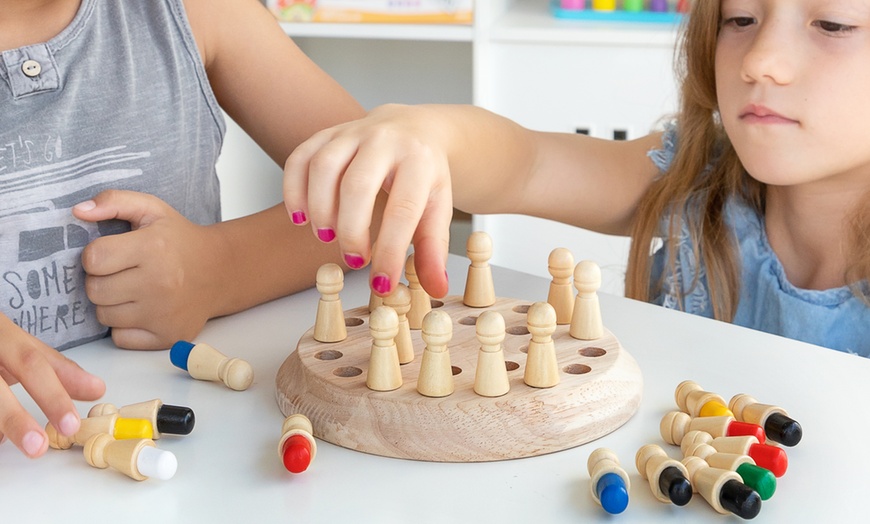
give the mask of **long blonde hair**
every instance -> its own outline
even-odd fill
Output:
[[[640,203],[633,226],[626,281],[626,295],[646,302],[661,289],[662,281],[651,283],[651,266],[650,247],[655,237],[660,236],[661,219],[666,216],[670,225],[663,242],[670,247],[677,244],[684,215],[690,207],[700,209],[701,222],[688,221],[687,225],[695,252],[695,259],[705,264],[710,298],[715,318],[731,321],[737,308],[740,269],[734,241],[725,221],[725,204],[731,196],[739,194],[759,211],[763,212],[764,187],[747,175],[725,133],[719,120],[715,76],[715,54],[720,22],[719,0],[701,0],[694,3],[680,42],[678,64],[681,79],[680,110],[677,116],[679,144],[668,172],[657,180]],[[676,273],[676,249],[671,248],[663,276]],[[680,299],[692,291],[697,279],[686,289],[676,289]],[[675,285],[680,286],[679,279],[674,279]]]

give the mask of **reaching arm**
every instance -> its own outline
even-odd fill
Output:
[[[386,106],[377,108],[364,119],[322,131],[295,150],[285,165],[285,203],[289,213],[304,213],[316,227],[335,227],[343,253],[360,253],[372,259],[372,279],[384,274],[394,285],[402,273],[405,250],[414,242],[416,269],[422,285],[434,296],[441,296],[448,290],[444,267],[452,206],[471,213],[523,213],[612,234],[627,234],[638,202],[658,171],[645,154],[661,142],[658,133],[630,142],[615,142],[576,135],[535,132],[485,110],[469,106]],[[381,190],[389,193],[378,241],[373,253],[369,253],[370,239],[365,225],[373,212],[375,199]],[[373,286],[381,295],[390,291]]]

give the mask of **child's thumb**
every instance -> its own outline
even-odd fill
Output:
[[[108,190],[100,193],[91,200],[85,201],[75,205],[72,210],[75,217],[85,221],[92,222],[116,219],[130,222],[133,230],[147,225],[166,215],[166,204],[156,197],[148,194],[133,191],[121,190]]]

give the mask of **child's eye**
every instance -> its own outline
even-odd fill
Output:
[[[752,17],[744,16],[735,16],[723,20],[722,25],[732,25],[738,28],[744,28],[756,23],[756,19]]]
[[[844,24],[823,20],[818,20],[811,23],[812,25],[827,33],[836,34],[844,34],[850,32],[857,27]]]

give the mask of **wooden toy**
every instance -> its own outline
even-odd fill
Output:
[[[675,399],[679,409],[693,417],[728,416],[734,416],[731,410],[726,406],[725,401],[722,397],[714,393],[703,391],[700,385],[690,380],[687,380],[680,383],[677,387],[675,393]]]
[[[249,363],[239,358],[229,358],[207,344],[201,343],[195,344],[185,341],[177,341],[170,350],[170,359],[174,366],[187,371],[195,379],[221,382],[231,389],[239,391],[247,389],[253,381],[253,371]]]
[[[783,476],[787,470],[788,462],[787,456],[782,448],[760,443],[754,436],[727,436],[723,437],[715,437],[709,444],[719,452],[742,454],[751,456],[757,465],[769,470],[777,477]]]
[[[506,335],[504,318],[500,313],[493,311],[485,311],[478,318],[476,322],[476,333],[480,346],[477,363],[475,370],[474,391],[479,395],[489,397],[497,397],[505,394],[511,389],[502,345]]]
[[[737,420],[758,425],[763,427],[769,439],[787,446],[796,446],[802,438],[802,427],[798,422],[790,418],[785,410],[776,406],[758,403],[753,397],[743,394],[737,394],[730,400],[729,406]]]
[[[408,286],[411,296],[411,303],[410,308],[407,314],[410,329],[415,330],[420,330],[422,326],[422,321],[425,316],[431,309],[431,300],[429,296],[421,286],[417,277],[413,253],[406,259],[405,272],[405,277],[408,282]]]
[[[153,428],[149,420],[141,419],[124,418],[115,413],[99,416],[82,419],[79,430],[73,436],[65,436],[59,433],[50,423],[46,425],[45,429],[47,433],[50,447],[54,449],[68,449],[75,445],[83,445],[94,434],[105,433],[119,440],[125,439],[152,438],[153,434]]]
[[[480,308],[488,307],[494,304],[496,299],[491,268],[488,262],[492,255],[492,241],[489,235],[481,231],[477,231],[470,234],[466,242],[467,255],[471,262],[469,266],[468,271],[463,302],[466,306]]]
[[[417,390],[420,394],[430,397],[443,397],[452,394],[455,388],[448,345],[452,337],[452,320],[448,314],[443,311],[437,309],[429,312],[423,319],[421,335],[425,345],[417,385]]]
[[[638,450],[635,461],[637,470],[643,479],[648,480],[653,494],[658,501],[665,503],[672,503],[678,506],[683,506],[691,500],[692,494],[692,486],[689,480],[689,473],[682,463],[669,457],[662,448],[654,444],[648,444]]]
[[[776,477],[772,472],[755,464],[754,460],[747,455],[720,452],[708,444],[699,443],[690,447],[684,457],[695,456],[701,458],[711,467],[723,469],[736,472],[740,477],[742,482],[759,494],[762,500],[768,500],[776,490]]]
[[[761,499],[755,491],[742,483],[739,475],[735,472],[717,468],[711,467],[702,459],[694,456],[683,458],[683,463],[689,472],[695,489],[710,505],[713,509],[722,514],[732,513],[744,519],[751,519],[759,514],[761,507]]]
[[[178,435],[186,435],[192,432],[195,422],[194,412],[188,407],[168,405],[157,399],[151,400],[118,408],[114,405],[109,403],[102,403],[94,405],[88,413],[88,418],[117,413],[120,417],[149,420],[153,429],[153,439],[159,439],[162,433]]]
[[[573,285],[571,281],[575,265],[572,253],[567,248],[555,248],[548,257],[548,270],[552,277],[549,289],[547,302],[556,310],[557,325],[569,325],[573,314],[575,298]]]
[[[660,424],[660,432],[663,439],[670,444],[680,445],[686,433],[696,430],[708,433],[714,437],[751,435],[759,442],[764,442],[765,438],[764,431],[760,426],[739,422],[729,416],[717,416],[693,418],[689,415],[681,411],[670,411],[664,416]]]
[[[151,477],[163,480],[167,480],[173,477],[177,469],[177,459],[172,452],[157,449],[153,441],[149,439],[139,439],[117,440],[104,433],[91,436],[85,443],[83,453],[88,464],[97,468],[104,469],[110,466],[135,480],[141,481]]]
[[[373,339],[368,372],[365,385],[370,389],[376,391],[391,391],[401,387],[403,382],[395,339],[399,330],[398,316],[394,309],[385,306],[380,306],[371,313],[370,322],[370,334]]]
[[[315,340],[327,343],[340,341],[345,339],[347,335],[339,292],[343,289],[344,275],[341,267],[333,263],[326,263],[319,268],[316,275],[316,286],[321,295],[317,308],[314,335]]]
[[[396,286],[393,292],[382,300],[382,305],[390,307],[394,309],[398,316],[399,326],[399,330],[395,340],[400,364],[406,364],[410,362],[414,359],[414,350],[407,314],[410,309],[411,301],[410,291],[406,285],[401,283]],[[342,323],[343,321],[343,311],[342,313]]]
[[[629,476],[620,465],[617,455],[611,450],[606,448],[598,448],[592,452],[587,460],[587,469],[591,478],[590,485],[593,498],[604,510],[611,514],[619,514],[625,510],[629,502],[630,482]]]
[[[315,458],[317,445],[312,433],[312,426],[308,418],[301,414],[294,414],[286,417],[282,425],[282,435],[278,445],[278,452],[286,469],[292,473],[296,474],[306,471]]]
[[[642,377],[636,362],[611,333],[604,330],[599,338],[589,342],[570,337],[568,325],[558,326],[552,337],[559,368],[559,384],[549,388],[532,388],[523,382],[530,336],[526,315],[533,301],[499,297],[487,310],[499,313],[504,319],[502,350],[510,391],[498,397],[483,397],[473,391],[479,350],[475,324],[481,310],[463,305],[463,296],[450,296],[437,300],[425,299],[431,310],[444,311],[452,319],[453,335],[448,345],[454,392],[446,396],[428,397],[417,392],[422,358],[400,366],[402,385],[392,391],[373,391],[366,386],[373,342],[369,329],[372,320],[367,305],[344,312],[349,337],[341,342],[326,344],[315,341],[310,330],[304,334],[279,370],[276,379],[278,405],[285,415],[303,413],[310,418],[316,438],[355,450],[385,456],[444,462],[477,462],[534,456],[574,447],[606,435],[625,423],[638,408],[642,392]],[[421,356],[426,347],[422,334],[411,325],[415,355]],[[414,281],[408,279],[413,302],[408,317],[410,324],[414,305]]]
[[[601,284],[601,272],[599,266],[592,261],[584,260],[577,264],[574,271],[574,286],[577,291],[569,331],[572,337],[582,340],[592,340],[600,338],[603,333],[603,326],[597,292]]]
[[[698,444],[708,444],[712,441],[713,437],[712,435],[704,431],[698,430],[693,430],[685,433],[679,444],[681,449],[682,455],[685,456],[689,455],[689,449]]]
[[[555,331],[557,326],[557,316],[554,308],[548,302],[536,302],[528,309],[527,326],[531,336],[528,348],[526,365],[523,379],[526,384],[533,387],[544,388],[553,387],[559,383],[559,369],[552,335]]]

